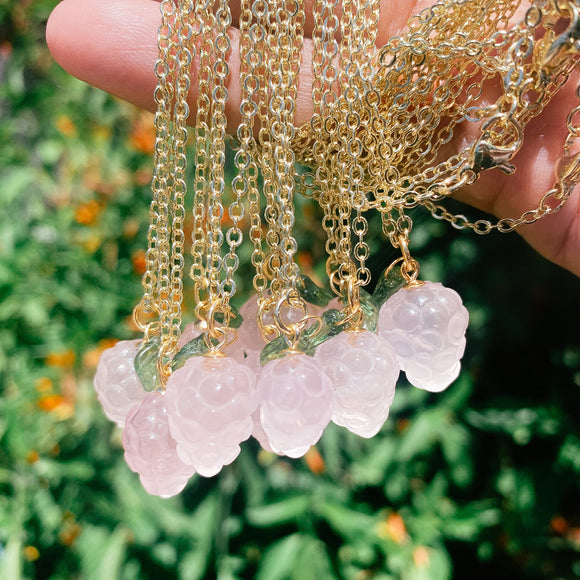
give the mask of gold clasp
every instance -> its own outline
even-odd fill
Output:
[[[567,10],[570,12],[570,23],[566,30],[555,39],[546,52],[544,60],[543,72],[549,79],[558,72],[557,70],[564,60],[572,54],[580,52],[580,6],[575,2],[568,2]]]

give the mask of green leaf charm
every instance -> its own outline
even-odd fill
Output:
[[[371,332],[376,332],[377,328],[379,308],[373,296],[372,296],[362,288],[360,290],[360,302],[364,317],[362,328]]]
[[[305,301],[319,307],[324,307],[334,298],[334,294],[327,290],[318,286],[310,277],[302,275],[299,280],[299,290],[302,297]]]
[[[408,283],[402,274],[400,268],[396,267],[389,267],[383,271],[379,278],[372,296],[376,304],[379,308],[396,292]]]
[[[183,367],[187,360],[192,357],[204,355],[209,351],[205,339],[205,333],[198,336],[187,343],[176,353],[172,361],[172,371],[175,371]]]
[[[135,358],[134,364],[136,372],[145,390],[151,392],[160,386],[157,364],[161,342],[160,337],[157,336],[142,345]]]

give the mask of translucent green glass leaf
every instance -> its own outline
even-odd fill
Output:
[[[336,309],[330,309],[322,313],[320,324],[313,325],[303,333],[297,347],[307,355],[313,356],[317,347],[330,338],[337,335],[344,330],[344,325],[342,324],[345,319],[344,313]],[[372,296],[365,291],[361,289],[361,304],[364,314],[363,328],[372,332],[376,332],[378,315],[378,308],[374,301]],[[288,345],[283,336],[279,337],[265,346],[262,351],[260,359],[262,366],[268,362],[283,357]]]
[[[231,314],[227,325],[231,328],[239,328],[243,320],[243,317],[235,307],[230,306]],[[215,317],[216,321],[221,324],[225,324],[225,318],[222,312],[218,312]]]
[[[360,290],[360,302],[364,315],[363,328],[371,332],[376,332],[378,319],[379,308],[373,296],[372,296],[362,288]]]
[[[299,290],[302,297],[305,301],[314,305],[322,307],[326,306],[330,300],[334,299],[334,295],[329,291],[320,287],[309,277],[304,275],[300,277]]]
[[[262,350],[260,356],[260,362],[262,366],[273,360],[279,359],[284,357],[284,353],[287,348],[288,350],[288,345],[283,336],[278,337],[267,344]]]
[[[191,357],[203,355],[209,351],[205,339],[205,334],[201,334],[201,335],[193,339],[184,345],[175,355],[172,361],[172,370],[174,371],[184,366],[185,362]]]
[[[374,302],[375,302],[379,309],[385,301],[400,289],[404,287],[407,283],[401,272],[400,268],[396,267],[389,269],[388,267],[379,277],[373,295]]]
[[[158,356],[161,342],[159,337],[154,337],[142,346],[136,356],[134,364],[136,372],[143,386],[146,391],[152,391],[160,386],[157,365]]]
[[[321,316],[321,324],[312,326],[304,332],[298,344],[298,348],[307,355],[313,356],[317,346],[329,338],[340,333],[343,329],[340,323],[345,317],[339,310],[331,309],[324,312]],[[283,357],[288,344],[282,335],[266,345],[261,353],[260,361],[263,366],[272,360],[278,359]]]

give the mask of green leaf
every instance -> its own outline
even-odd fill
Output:
[[[473,466],[469,452],[470,442],[470,433],[465,427],[458,423],[451,423],[447,428],[442,430],[440,434],[440,443],[444,458],[451,469],[451,475],[454,482],[460,486],[464,486],[471,482],[473,471]]]
[[[310,278],[308,276],[302,275],[300,278],[299,290],[302,297],[305,301],[320,307],[324,307],[334,298],[334,294],[327,290],[320,287]]]
[[[213,491],[205,497],[192,514],[189,523],[191,536],[193,540],[194,550],[188,553],[184,561],[180,561],[179,567],[181,575],[179,576],[184,580],[200,580],[205,576],[210,560],[212,549],[216,534],[216,526],[219,522],[218,520],[219,498],[217,491]]]
[[[346,539],[357,540],[373,531],[377,522],[376,517],[336,502],[328,501],[317,502],[314,508],[316,515],[327,522],[336,532]]]
[[[130,536],[129,531],[123,527],[118,527],[111,535],[102,558],[98,578],[98,580],[121,580],[125,553],[128,540]]]
[[[15,538],[11,538],[0,554],[0,577],[4,580],[21,580],[22,576],[22,557],[21,557],[23,546],[21,541]]]
[[[158,371],[158,363],[159,351],[161,342],[160,338],[156,336],[141,346],[135,358],[134,364],[136,372],[145,390],[151,392],[160,386]]]
[[[392,437],[388,438],[385,437],[380,439],[378,444],[370,448],[369,453],[360,455],[354,459],[351,470],[354,481],[359,485],[369,486],[370,485],[380,485],[385,479],[386,473],[396,456],[397,446],[396,440]]]
[[[302,536],[302,546],[292,570],[291,580],[331,580],[336,578],[332,570],[332,566],[327,551],[323,542],[316,538],[309,536]]]
[[[243,321],[243,317],[242,316],[237,309],[230,305],[230,309],[231,313],[229,318],[228,325],[231,328],[239,328]],[[216,321],[220,323],[220,324],[224,324],[226,318],[222,312],[218,312],[215,317]]]
[[[407,462],[415,457],[428,451],[440,438],[440,434],[446,425],[449,413],[446,409],[435,408],[421,411],[416,418],[412,420],[409,428],[401,436],[401,443],[397,453],[397,459],[402,462]]]
[[[401,580],[450,580],[452,576],[452,565],[448,553],[442,548],[424,547],[420,547],[415,550],[424,550],[425,558],[425,562],[416,563],[413,559],[406,568],[402,571]]]
[[[83,579],[92,580],[101,580],[101,567],[103,564],[104,556],[108,546],[109,532],[106,528],[100,527],[93,525],[85,525],[81,534],[75,543],[77,550],[80,555]]]
[[[376,332],[377,328],[378,317],[379,309],[375,300],[368,292],[361,288],[360,291],[360,299],[361,307],[364,313],[363,328],[371,332]]]
[[[343,327],[340,323],[344,320],[344,315],[338,309],[328,309],[321,315],[322,325],[316,332],[312,331],[312,336],[308,335],[308,340],[314,348],[323,342],[343,331]]]
[[[331,580],[337,578],[333,572],[331,563],[324,545],[321,541],[314,537],[303,534],[293,534],[275,543],[266,550],[255,578],[257,580]]]
[[[303,537],[299,534],[293,534],[273,544],[264,552],[255,580],[290,580],[292,576],[292,570],[299,554],[303,547]]]
[[[463,541],[476,541],[482,530],[495,526],[501,521],[502,512],[493,500],[472,502],[466,506],[456,509],[445,517],[441,519],[442,533],[445,537]]]
[[[266,365],[269,361],[280,359],[285,356],[285,352],[288,348],[288,344],[282,335],[280,336],[265,345],[260,354],[260,363],[262,366]]]
[[[175,371],[183,367],[188,359],[197,356],[205,355],[209,351],[205,338],[205,334],[201,334],[184,345],[173,357],[171,366],[173,371]]]
[[[246,513],[247,519],[250,524],[261,527],[270,527],[294,521],[308,512],[311,502],[310,495],[300,495],[289,497],[278,502],[270,503],[257,507],[247,508]]]
[[[31,186],[38,177],[37,172],[29,167],[17,167],[0,174],[0,181],[2,184],[2,194],[0,198],[3,205],[7,206],[15,201],[20,197],[25,194],[26,189]]]
[[[372,297],[379,308],[395,293],[406,285],[407,283],[401,272],[400,268],[396,267],[392,268],[389,267],[383,271],[379,277],[374,291]]]

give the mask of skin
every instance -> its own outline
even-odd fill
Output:
[[[47,30],[47,42],[53,57],[69,73],[92,85],[143,108],[153,111],[155,107],[153,97],[156,81],[153,71],[157,56],[156,36],[160,20],[159,3],[154,0],[65,0],[56,7],[49,20]],[[543,194],[553,186],[555,166],[567,133],[564,123],[567,112],[579,104],[574,90],[580,81],[580,72],[576,71],[565,86],[546,108],[543,114],[528,125],[524,145],[513,160],[518,170],[514,176],[508,176],[498,171],[483,173],[477,183],[461,192],[458,199],[499,217],[519,217],[524,211],[535,208]],[[561,211],[534,224],[520,227],[518,232],[544,257],[580,276],[580,187],[579,186]],[[426,0],[382,0],[379,43],[384,43],[390,36],[402,33],[408,18],[433,2]],[[310,98],[312,78],[310,68],[312,41],[306,37],[304,45],[303,64],[299,80],[299,92],[295,122],[298,126],[308,121],[312,113]],[[230,31],[232,49],[229,59],[231,79],[236,79],[239,69],[239,31],[235,28],[238,6],[233,2],[233,25]],[[232,80],[228,86],[229,98],[227,112],[231,132],[239,119],[237,109],[240,97],[239,87]],[[465,135],[458,134],[451,150],[459,148]],[[307,19],[305,32],[307,37],[312,28],[312,22]],[[194,104],[196,95],[194,86],[189,100]],[[307,15],[311,0],[306,0]]]

